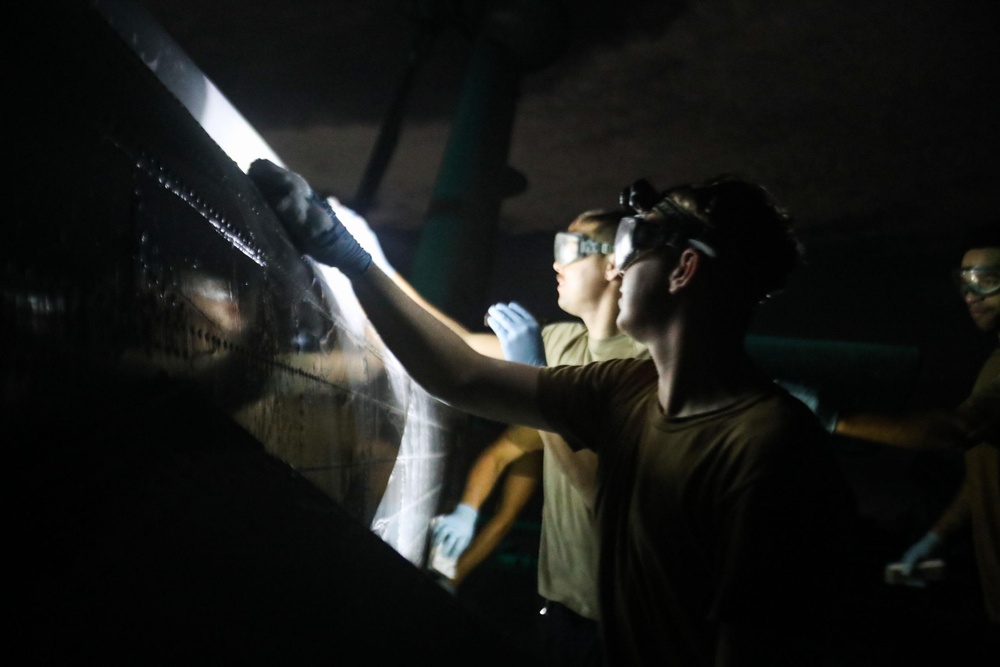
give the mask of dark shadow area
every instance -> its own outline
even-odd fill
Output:
[[[32,662],[96,662],[120,664],[281,664],[402,662],[504,664],[531,659],[501,636],[486,617],[462,605],[289,466],[267,454],[261,445],[189,387],[166,379],[125,380],[63,362],[58,369],[63,382],[54,386],[45,381],[22,383],[18,412],[6,418],[5,439],[16,471],[14,529],[8,538],[13,547],[19,596],[12,600],[23,654]]]

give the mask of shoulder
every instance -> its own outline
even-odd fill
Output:
[[[548,324],[542,330],[543,345],[549,365],[556,365],[562,363],[567,363],[566,357],[572,357],[571,363],[579,363],[581,357],[585,354],[589,338],[586,326],[579,322],[567,321]]]
[[[1000,395],[1000,347],[997,347],[987,359],[980,372],[977,378],[972,391],[973,396],[980,394],[987,394]]]
[[[822,449],[826,441],[825,434],[812,413],[805,406],[777,387],[772,391],[768,391],[744,410],[737,421],[734,430],[738,436],[737,440],[744,443],[748,450],[748,455],[765,461],[773,457],[783,457],[791,453],[797,457],[810,454]]]
[[[582,322],[570,321],[561,322],[551,323],[544,326],[541,331],[543,339],[547,342],[550,340],[557,341],[568,340],[587,335],[587,331],[586,327]]]

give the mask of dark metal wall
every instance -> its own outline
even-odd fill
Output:
[[[343,295],[299,257],[242,172],[88,1],[65,1],[16,10],[8,24],[21,35],[5,115],[11,173],[0,231],[2,427],[5,452],[18,475],[12,537],[25,595],[17,600],[25,636],[45,658],[65,655],[187,659],[197,656],[268,661],[353,655],[440,660],[491,648],[486,661],[516,660],[496,634],[462,609],[420,572],[426,521],[437,509],[438,487],[457,418],[408,379]]]

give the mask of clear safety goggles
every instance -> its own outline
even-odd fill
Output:
[[[617,270],[622,273],[640,257],[648,251],[665,246],[677,248],[693,247],[710,257],[716,257],[716,250],[702,241],[692,238],[693,226],[702,227],[700,221],[694,220],[669,199],[664,199],[653,207],[663,215],[663,219],[649,220],[643,215],[623,218],[619,224],[614,245],[614,259]]]
[[[1000,293],[1000,266],[975,266],[954,270],[953,279],[962,296],[971,293],[978,297],[985,297]]]
[[[595,254],[608,254],[614,250],[614,245],[609,243],[603,243],[578,233],[560,232],[555,235],[554,248],[554,260],[557,266],[564,266],[584,257]]]

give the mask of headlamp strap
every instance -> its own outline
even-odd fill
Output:
[[[653,210],[659,212],[669,224],[677,229],[676,236],[683,239],[690,245],[710,257],[717,257],[717,251],[704,241],[696,238],[707,229],[706,224],[682,208],[669,197],[665,197],[653,206]]]

